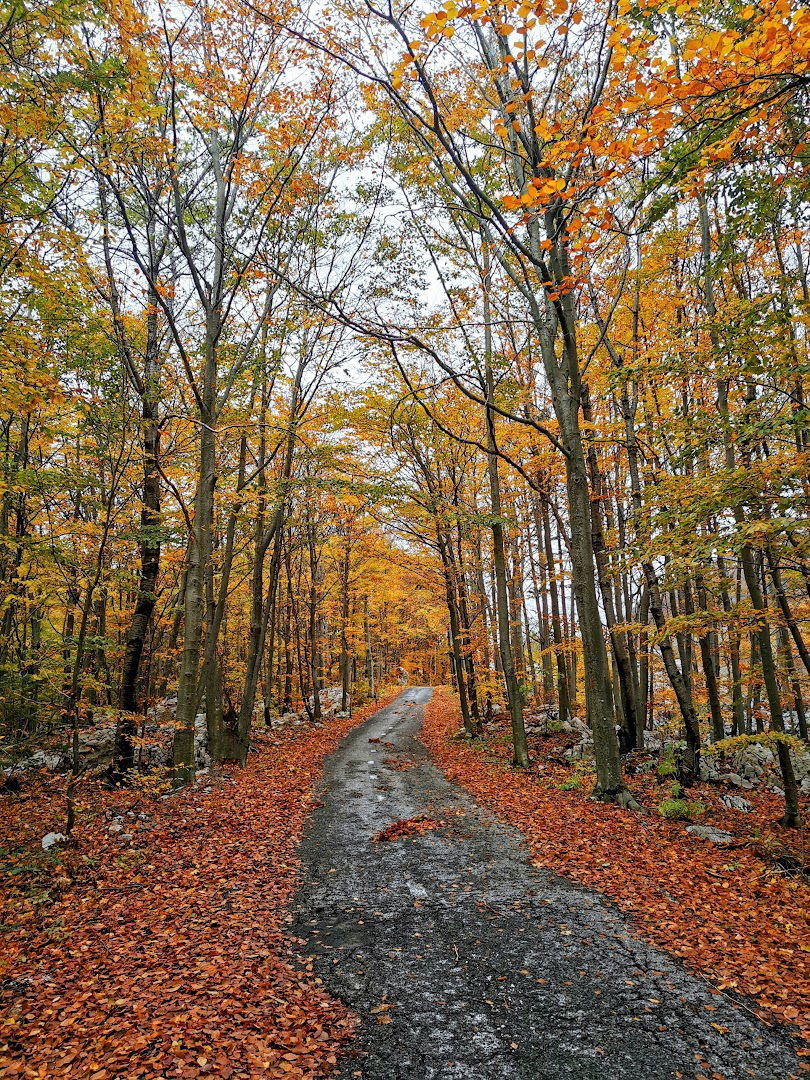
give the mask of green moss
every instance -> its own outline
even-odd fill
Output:
[[[672,820],[688,820],[702,815],[706,809],[705,804],[698,801],[690,802],[684,798],[665,798],[659,805],[658,809],[661,816]]]

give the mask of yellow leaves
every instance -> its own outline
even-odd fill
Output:
[[[450,2],[444,5],[443,9],[433,13],[426,14],[420,21],[420,25],[428,38],[434,40],[440,38],[450,39],[455,31],[450,22],[460,16],[461,10],[457,4]]]
[[[554,126],[545,117],[541,117],[536,123],[534,129],[535,133],[542,139],[548,139],[553,134]]]

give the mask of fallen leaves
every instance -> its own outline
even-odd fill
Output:
[[[386,1001],[384,996],[383,1002],[371,1009],[371,1013],[375,1016],[377,1023],[381,1025],[387,1025],[393,1022],[390,1012],[393,1008],[392,1004]]]
[[[447,824],[442,820],[434,819],[422,813],[410,819],[395,821],[373,836],[373,842],[386,842],[409,837],[442,828]]]
[[[406,771],[416,767],[418,763],[414,759],[406,757],[389,757],[384,759],[385,766],[394,771]]]
[[[748,846],[738,845],[729,864],[729,851],[693,839],[678,824],[590,800],[584,792],[558,790],[565,772],[547,761],[544,773],[510,769],[507,747],[491,744],[486,755],[452,737],[460,725],[457,704],[445,693],[437,692],[426,710],[422,739],[447,776],[467,789],[488,808],[523,831],[535,865],[560,873],[610,896],[629,915],[644,938],[681,958],[689,968],[711,979],[721,989],[732,989],[754,998],[766,1018],[798,1026],[803,1037],[810,1042],[810,887],[805,880],[774,871]],[[780,811],[776,796],[767,799],[762,813],[775,820]],[[713,823],[729,823],[719,806],[713,809]],[[728,889],[718,889],[718,878],[729,883]]]
[[[318,802],[314,788],[323,760],[347,731],[380,706],[322,728],[268,736],[243,771],[213,781],[208,794],[197,788],[166,800],[141,797],[132,819],[145,809],[150,819],[126,846],[107,830],[104,806],[126,813],[132,792],[99,793],[92,813],[85,808],[76,830],[75,845],[53,856],[37,852],[41,826],[60,819],[63,809],[59,782],[43,780],[35,798],[4,802],[0,811],[0,842],[15,851],[15,872],[3,881],[6,940],[0,982],[0,995],[5,1019],[0,1036],[0,1077],[88,1078],[92,1080],[172,1080],[207,1076],[245,1080],[261,1075],[307,1078],[325,1075],[355,1028],[355,1019],[325,991],[307,963],[302,968],[285,933],[286,911],[297,885],[296,849],[306,816]]]

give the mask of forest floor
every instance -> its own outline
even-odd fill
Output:
[[[457,738],[458,707],[449,694],[410,688],[381,709],[374,705],[322,728],[286,729],[261,736],[245,770],[220,769],[179,795],[155,788],[111,792],[87,780],[71,843],[42,851],[42,834],[64,828],[64,777],[43,772],[25,777],[21,793],[0,798],[0,851],[4,947],[0,963],[0,1077],[152,1080],[353,1077],[375,1080],[550,1078],[781,1080],[800,1073],[800,1050],[790,1031],[765,1019],[798,1022],[807,1015],[808,993],[807,883],[773,870],[749,844],[720,849],[686,835],[681,825],[591,802],[583,791],[561,791],[553,760],[522,774],[509,769],[505,738],[472,744]],[[534,752],[553,756],[553,738],[535,741]]]
[[[711,859],[691,836],[674,862],[664,849],[671,838],[645,816],[589,802],[583,795],[542,788],[537,774],[514,775],[500,757],[451,739],[459,719],[451,700],[439,694],[429,706],[425,736],[437,765],[418,736],[431,691],[411,688],[351,733],[326,763],[323,805],[311,816],[300,851],[304,870],[293,929],[328,991],[360,1015],[360,1036],[345,1049],[337,1076],[378,1080],[595,1078],[669,1080],[688,1078],[783,1080],[800,1072],[797,1044],[786,1029],[763,1022],[751,1001],[728,994],[669,955],[683,936],[708,942],[703,893],[684,899],[685,884],[711,870]],[[803,917],[787,881],[777,891],[746,892],[738,906],[753,907],[765,940],[760,981],[778,976],[769,966],[779,960],[784,975],[797,955],[794,941]],[[628,894],[654,909],[664,900],[678,932],[663,951],[650,943],[660,923],[627,918],[604,892],[636,916]],[[734,899],[721,863],[746,859],[737,852],[718,854],[713,905],[719,909]],[[738,941],[732,931],[724,944],[728,955],[750,946],[745,922]],[[765,923],[778,923],[783,952],[775,956]],[[624,890],[614,887],[613,854],[626,875]],[[662,871],[653,872],[640,844],[650,845]],[[713,975],[717,943],[704,970]],[[580,853],[591,844],[595,850],[590,862]],[[580,855],[566,860],[569,845]]]
[[[326,993],[308,965],[295,956],[286,929],[288,906],[298,884],[296,850],[307,815],[317,804],[316,784],[324,759],[351,728],[379,706],[370,704],[350,718],[331,720],[326,727],[286,729],[260,737],[245,769],[219,769],[187,791],[166,797],[166,785],[110,791],[89,778],[81,784],[76,828],[69,843],[42,851],[42,835],[64,829],[66,776],[43,772],[24,775],[20,794],[0,797],[0,898],[4,946],[0,962],[0,1077],[74,1078],[78,1080],[170,1080],[209,1077],[237,1080],[261,1076],[306,1078],[325,1074],[356,1024],[345,1007]]]

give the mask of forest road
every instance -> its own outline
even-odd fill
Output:
[[[310,818],[302,845],[303,879],[292,929],[330,991],[358,1013],[363,1024],[335,1076],[368,1080],[514,1080],[587,1080],[692,1080],[698,1075],[736,1080],[785,1080],[799,1071],[790,1038],[764,1025],[682,969],[676,961],[635,937],[615,907],[600,895],[533,866],[520,834],[488,813],[433,765],[418,735],[430,688],[410,688],[348,735],[327,761],[322,805]],[[444,822],[441,827],[386,841],[373,838],[389,824],[420,815]]]

